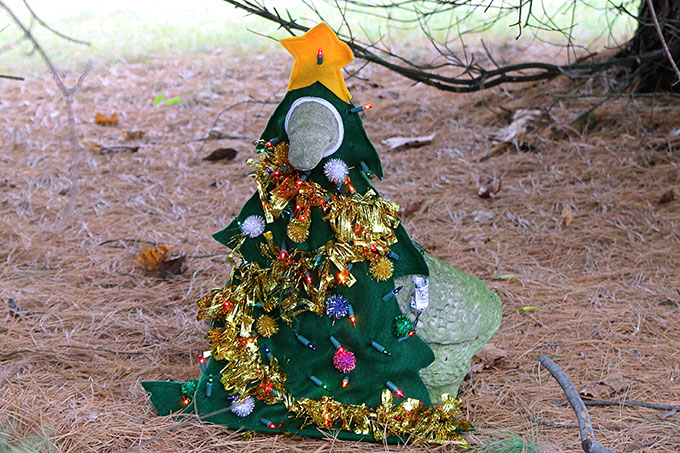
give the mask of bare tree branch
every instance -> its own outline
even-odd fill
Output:
[[[0,74],[0,78],[23,81],[24,79],[23,77],[8,75],[6,75]]]
[[[384,48],[378,49],[375,43],[370,44],[360,41],[350,32],[337,34],[350,48],[356,57],[389,69],[411,80],[429,85],[441,90],[460,93],[477,91],[508,83],[534,82],[561,76],[572,78],[583,78],[613,68],[623,66],[639,61],[654,61],[663,55],[663,49],[656,49],[641,54],[616,57],[599,62],[583,62],[582,58],[571,64],[561,65],[542,62],[528,62],[499,66],[486,50],[494,67],[488,68],[476,61],[472,55],[461,60],[448,45],[448,39],[443,43],[437,43],[427,26],[421,26],[422,31],[438,53],[446,62],[440,65],[430,64],[424,65],[413,62]],[[289,16],[284,20],[275,9],[271,10],[263,3],[258,3],[251,0],[223,0],[233,6],[277,24],[292,34],[296,32],[306,32],[309,28]],[[463,5],[471,7],[483,6],[469,0],[454,1],[440,0],[422,0],[419,4],[428,4],[438,6],[429,12],[419,12],[414,9],[407,10],[420,14],[416,20],[421,20],[432,14],[454,9]],[[344,0],[345,6],[340,10],[343,20],[343,28],[350,29],[349,24],[344,15],[348,9],[346,5],[350,4],[358,8],[372,8],[386,11],[392,8],[405,8],[414,2],[405,1],[379,4],[375,5],[357,0]],[[572,9],[572,24],[563,31],[572,54],[574,46],[571,35],[575,19]],[[458,75],[452,76],[439,73],[438,69],[459,69]],[[505,13],[516,11],[518,7],[498,6],[498,11]],[[546,25],[549,30],[559,30],[554,22]],[[317,9],[310,5],[319,18],[322,18]],[[521,3],[528,3],[531,7],[531,0],[521,0]],[[488,9],[494,7],[491,3],[484,6]],[[520,27],[523,16],[519,15]],[[341,2],[336,2],[339,8]]]
[[[646,0],[652,18],[660,41],[663,48],[666,56],[668,60],[676,74],[678,80],[674,84],[680,82],[680,71],[677,66],[669,49],[660,26],[658,20],[654,7],[652,0]]]
[[[561,387],[565,394],[576,415],[581,438],[582,447],[585,453],[614,453],[614,452],[598,443],[595,439],[593,431],[593,426],[586,408],[578,392],[569,378],[551,359],[546,356],[540,356],[539,361],[551,374],[556,380]]]
[[[71,197],[67,206],[65,214],[62,217],[62,222],[68,218],[73,210],[78,192],[78,172],[79,150],[75,118],[73,110],[73,100],[72,95],[84,78],[85,74],[80,77],[76,86],[71,89],[67,88],[60,73],[56,67],[33,35],[30,29],[24,25],[11,9],[2,1],[0,1],[0,7],[7,12],[14,23],[22,32],[25,38],[31,42],[34,50],[38,52],[49,69],[61,93],[65,103],[67,113],[69,133],[69,138],[71,149],[71,188],[70,193]],[[38,19],[30,9],[32,18]]]
[[[66,35],[52,28],[36,14],[29,4],[27,0],[23,0],[24,4],[30,13],[35,19],[38,23],[51,32],[63,39],[70,41],[74,43],[84,45],[89,47],[90,43],[85,41],[79,40]]]

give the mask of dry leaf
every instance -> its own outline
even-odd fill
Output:
[[[388,151],[401,150],[419,147],[431,144],[436,134],[432,134],[427,136],[413,137],[393,137],[386,139],[382,140],[381,143],[388,146]]]
[[[484,370],[487,365],[484,363],[478,363],[471,365],[471,366],[468,372],[468,373],[472,374],[479,373]]]
[[[492,212],[486,211],[474,211],[470,214],[475,222],[484,223],[491,223],[493,220],[494,216]]]
[[[120,152],[127,152],[134,153],[138,151],[140,147],[138,146],[112,145],[114,146],[102,146],[99,153],[104,154]]]
[[[674,191],[671,189],[663,193],[657,202],[658,204],[662,204],[669,203],[675,199],[675,195]]]
[[[544,114],[541,110],[536,110],[518,109],[513,115],[511,124],[496,131],[491,137],[500,142],[512,143],[520,136],[526,133],[528,127]]]
[[[230,148],[217,148],[208,155],[208,156],[203,159],[209,161],[225,160],[230,161],[234,159],[237,154],[237,150]]]
[[[631,384],[625,380],[621,372],[618,371],[599,381],[588,384],[579,392],[583,397],[593,399],[605,399],[613,395],[629,388]]]
[[[399,91],[393,90],[389,90],[385,91],[382,91],[378,93],[377,97],[380,99],[384,99],[388,98],[395,99],[399,99],[400,95]]]
[[[620,392],[630,387],[632,385],[628,382],[627,382],[620,371],[618,371],[605,378],[600,382],[610,387],[614,393]]]
[[[108,117],[99,113],[96,113],[95,118],[95,124],[105,126],[114,126],[118,124],[117,114],[113,113],[110,117]]]
[[[159,270],[159,264],[167,259],[172,249],[170,247],[163,245],[157,245],[159,246],[146,248],[140,251],[136,258],[137,262],[142,268],[148,272],[153,272]]]
[[[419,211],[423,203],[423,199],[412,203],[409,203],[406,207],[399,211],[398,214],[400,218],[405,218],[412,215]]]
[[[494,198],[500,192],[502,185],[502,181],[499,179],[497,187],[493,187],[489,185],[483,185],[478,188],[477,195],[481,198]]]
[[[483,361],[491,365],[495,365],[508,355],[506,351],[501,349],[497,347],[492,343],[488,343],[483,346],[483,348],[475,355]]]
[[[33,312],[25,310],[24,310],[14,301],[15,300],[11,298],[7,300],[7,303],[10,309],[10,313],[13,317],[18,318],[26,316],[29,316],[33,314]]]
[[[173,276],[182,274],[184,270],[183,266],[186,259],[183,255],[176,258],[162,261],[158,264],[158,273],[161,278],[166,278],[169,276]]]
[[[140,147],[138,146],[131,146],[119,145],[105,146],[98,143],[86,140],[83,140],[82,143],[91,151],[95,152],[99,154],[104,154],[120,152],[129,152],[133,153],[138,151]]]
[[[568,227],[572,224],[575,218],[575,216],[573,212],[566,206],[563,209],[561,216],[561,222],[563,226]]]
[[[86,140],[82,140],[82,143],[91,151],[99,153],[101,152],[102,145],[98,143]]]
[[[120,134],[127,140],[137,140],[143,138],[145,135],[145,131],[124,131]]]

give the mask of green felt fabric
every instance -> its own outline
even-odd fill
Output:
[[[257,409],[259,418],[254,414],[244,418],[239,417],[224,409],[228,408],[231,403],[228,399],[229,395],[220,384],[214,382],[211,398],[205,398],[205,388],[209,375],[219,375],[220,364],[215,359],[210,359],[198,385],[195,400],[187,406],[183,406],[181,398],[181,382],[161,381],[142,381],[141,385],[150,395],[150,399],[158,414],[162,416],[174,414],[199,414],[203,422],[225,425],[232,429],[252,430],[272,434],[293,432],[298,435],[316,438],[336,437],[343,440],[356,440],[375,441],[372,435],[363,435],[345,431],[331,430],[324,430],[311,426],[300,428],[300,421],[295,419],[289,414],[282,412],[280,405],[272,406],[263,405]],[[273,429],[266,426],[259,420],[263,418],[270,420],[279,420],[277,428]],[[385,440],[388,444],[402,443],[407,440],[396,436],[391,436]],[[204,416],[221,410],[219,414],[209,417]]]
[[[361,270],[353,271],[358,281],[352,288],[337,291],[351,300],[357,319],[357,328],[352,327],[348,319],[340,319],[333,323],[329,318],[307,313],[300,315],[297,330],[314,344],[318,350],[313,351],[298,342],[290,328],[282,324],[278,334],[269,339],[259,338],[259,344],[264,358],[264,343],[279,361],[287,377],[287,389],[297,398],[305,397],[315,399],[329,394],[342,403],[376,406],[380,404],[380,397],[386,381],[390,380],[399,386],[406,396],[421,400],[424,404],[431,405],[429,395],[418,375],[418,370],[428,365],[434,358],[432,351],[421,339],[415,336],[400,344],[391,332],[391,321],[400,311],[395,297],[388,302],[383,302],[380,297],[392,288],[391,282],[375,283],[359,276],[367,271],[365,263],[360,263]],[[269,406],[257,401],[254,413],[247,418],[240,418],[230,413],[222,414],[209,420],[233,428],[241,428],[267,432],[285,431],[317,437],[321,435],[315,427],[299,431],[300,421],[292,418],[282,404]],[[220,385],[214,385],[212,398],[206,398],[204,387],[210,373],[215,379],[220,376],[221,363],[212,359],[199,381],[196,402],[199,414],[209,413],[224,407],[227,395]],[[344,390],[341,386],[343,375],[332,366],[332,357],[335,351],[329,339],[331,334],[346,348],[355,353],[357,364],[356,369],[350,373],[350,384]],[[371,336],[392,354],[391,358],[370,347]],[[259,420],[264,417],[283,427],[275,430],[265,427]],[[310,380],[309,375],[314,375],[323,381],[330,391],[317,386]],[[339,437],[345,439],[359,439],[363,437],[343,432]],[[395,397],[395,403],[401,402],[401,398]]]
[[[343,160],[350,168],[349,174],[353,185],[358,192],[363,194],[370,189],[378,193],[361,171],[360,161],[364,161],[372,172],[379,177],[383,176],[379,157],[374,147],[366,135],[359,113],[346,113],[355,105],[342,102],[319,82],[314,85],[288,93],[276,109],[262,134],[262,138],[267,140],[277,137],[283,141],[287,140],[284,125],[285,116],[292,103],[297,99],[304,96],[321,97],[331,102],[341,115],[345,130],[343,143],[336,153],[323,159],[310,174],[310,179],[321,185],[326,190],[335,191],[334,185],[328,181],[323,172],[323,166],[328,160],[336,158]],[[296,247],[305,250],[315,250],[332,238],[330,227],[321,219],[323,215],[316,206],[312,210],[312,225],[309,238],[302,244],[293,243],[286,235],[287,219],[281,218],[275,220],[273,224],[267,225],[267,230],[273,232],[275,242],[279,245],[285,242],[287,249]],[[395,267],[394,277],[416,274],[429,275],[428,268],[422,255],[413,245],[401,224],[396,231],[397,242],[390,249],[401,257],[393,263]],[[213,235],[218,242],[230,247],[235,236],[240,233],[238,222],[252,215],[264,215],[257,191],[246,203],[237,217],[223,230]],[[254,240],[249,240],[241,247],[240,252],[247,260],[257,262],[262,265],[267,264],[260,255],[256,244],[264,239],[259,238]]]
[[[184,407],[181,388],[182,382],[158,381],[142,381],[141,385],[150,395],[150,401],[159,414],[163,416],[182,411]]]
[[[398,241],[390,249],[400,256],[394,263],[395,269],[393,278],[380,283],[370,277],[367,262],[356,263],[351,271],[357,282],[352,287],[337,287],[333,292],[345,296],[352,305],[356,316],[356,329],[346,317],[333,322],[327,317],[307,312],[295,317],[293,329],[316,345],[316,351],[312,351],[297,340],[292,329],[281,322],[279,332],[272,338],[259,338],[258,343],[264,358],[264,343],[277,359],[287,377],[286,388],[296,399],[305,398],[318,399],[328,395],[343,403],[379,406],[386,381],[392,381],[409,397],[431,406],[430,396],[418,373],[435,359],[433,351],[416,335],[401,343],[392,333],[392,320],[401,313],[396,297],[384,302],[382,297],[394,289],[394,278],[414,274],[428,275],[428,269],[421,253],[415,248],[403,227],[399,226],[396,231]],[[382,177],[382,170],[377,152],[366,136],[359,114],[350,114],[346,111],[353,106],[340,100],[319,83],[288,93],[275,111],[262,136],[265,140],[277,137],[285,141],[284,118],[292,102],[302,96],[318,96],[330,101],[341,114],[345,128],[344,143],[336,153],[322,160],[310,174],[310,179],[331,191],[335,189],[322,172],[327,159],[338,158],[348,163],[352,183],[360,194],[374,188],[360,172],[360,162],[364,161],[375,175]],[[209,421],[233,428],[270,432],[284,431],[314,437],[324,436],[316,427],[300,428],[301,420],[294,419],[282,404],[268,405],[258,401],[252,414],[242,419],[229,412],[212,417]],[[198,414],[211,413],[230,404],[219,380],[222,363],[211,359],[199,382],[194,403]],[[315,250],[333,238],[330,228],[322,219],[322,211],[312,207],[312,221],[309,238],[302,244],[295,243],[286,236],[287,216],[280,217],[265,228],[272,233],[276,244],[285,243],[288,249]],[[264,215],[259,197],[256,192],[246,203],[237,217],[228,227],[214,235],[215,239],[229,247],[240,232],[238,223],[251,215]],[[344,390],[341,386],[343,374],[334,368],[332,360],[335,350],[329,338],[330,334],[356,355],[356,368],[350,374],[350,384]],[[145,387],[152,393],[151,402],[161,411],[172,410],[176,396],[173,388]],[[267,266],[266,259],[260,255],[257,245],[265,239],[261,236],[244,242],[239,252],[246,260]],[[211,398],[205,398],[205,385],[210,374],[215,379]],[[384,355],[370,346],[373,339],[390,351],[391,356]],[[342,431],[338,436],[343,439],[360,439],[364,436]],[[310,379],[311,374],[321,379],[330,390],[316,386]],[[259,421],[264,417],[282,428],[270,429]],[[256,317],[264,312],[256,309]],[[395,395],[395,404],[402,401]]]
[[[299,98],[309,96],[323,98],[332,104],[340,114],[344,125],[344,137],[341,147],[332,155],[327,158],[338,158],[342,160],[350,167],[355,167],[358,175],[360,168],[360,162],[364,161],[371,171],[380,178],[384,177],[382,167],[377,151],[366,134],[361,118],[362,113],[347,113],[348,109],[355,107],[351,102],[347,103],[339,99],[319,81],[308,87],[288,92],[279,104],[270,118],[261,136],[262,140],[269,140],[273,138],[278,138],[283,141],[289,141],[284,125],[286,115],[293,102]],[[321,165],[317,167],[323,178],[322,171],[324,160]],[[351,173],[353,184],[358,179]]]

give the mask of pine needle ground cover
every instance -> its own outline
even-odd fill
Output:
[[[238,66],[215,56],[187,57],[116,66],[90,74],[75,98],[81,145],[77,170],[73,175],[64,108],[49,76],[22,82],[3,82],[0,118],[3,151],[0,158],[0,294],[0,445],[59,451],[118,451],[142,444],[140,451],[384,451],[380,445],[227,432],[223,427],[156,416],[139,383],[142,379],[197,378],[206,326],[195,321],[197,297],[223,283],[228,271],[223,248],[210,235],[228,223],[255,190],[246,160],[287,83],[289,64],[273,64],[273,57]],[[401,205],[404,228],[430,253],[483,280],[502,297],[504,316],[502,326],[461,387],[467,418],[480,430],[469,438],[492,447],[504,437],[514,446],[519,438],[567,451],[580,451],[577,434],[571,409],[554,403],[563,399],[562,391],[535,359],[548,354],[567,372],[579,390],[587,387],[601,399],[642,401],[678,405],[680,302],[679,174],[677,98],[612,98],[583,120],[576,119],[601,99],[559,99],[545,94],[567,92],[567,82],[501,88],[470,95],[443,94],[369,67],[347,82],[357,104],[377,104],[363,116],[368,135],[380,152],[386,178],[376,185],[382,196]],[[651,409],[614,406],[589,408],[600,443],[619,451],[674,451],[679,417]],[[516,111],[546,108],[555,105],[530,133],[518,135],[505,146],[491,139],[512,124]],[[380,142],[394,136],[426,136],[436,132],[431,145],[389,152]],[[161,245],[160,262],[185,258],[165,271],[136,259],[145,248]],[[233,160],[204,161],[217,147],[238,150]],[[154,99],[161,91],[182,102],[154,107]],[[598,93],[602,81],[596,80],[572,93]],[[497,189],[501,190],[486,199],[477,195],[482,185]],[[96,113],[118,120],[96,125]],[[423,447],[388,448],[422,452]],[[220,134],[240,138],[212,140]]]

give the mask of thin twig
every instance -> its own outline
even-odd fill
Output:
[[[556,380],[563,390],[576,415],[581,437],[581,444],[585,453],[614,453],[614,452],[598,443],[595,439],[590,418],[586,408],[578,392],[569,378],[551,359],[544,355],[539,358],[539,362],[547,369]]]
[[[539,419],[530,416],[529,420],[535,423],[546,426],[554,428],[565,429],[573,429],[580,427],[576,424],[558,424],[549,422]],[[592,429],[603,429],[615,431],[620,431],[624,429],[624,427],[618,426],[604,426],[594,425]]]
[[[0,74],[0,78],[8,79],[13,80],[23,81],[24,79],[23,77],[8,75],[4,75]]]
[[[75,206],[75,200],[78,194],[78,175],[77,171],[79,155],[78,140],[76,130],[76,124],[73,109],[73,90],[67,88],[59,72],[46,53],[37,41],[29,29],[25,26],[8,6],[2,1],[0,1],[0,7],[6,10],[12,20],[22,31],[25,37],[32,43],[33,47],[41,56],[43,60],[48,67],[58,87],[61,92],[65,102],[68,120],[70,142],[72,154],[71,173],[71,181],[72,187],[70,193],[71,197],[67,205],[66,210],[62,218],[62,222],[69,218]]]
[[[12,357],[17,355],[26,354],[37,354],[35,353],[51,354],[56,356],[77,357],[81,357],[86,353],[73,353],[61,352],[53,350],[38,348],[33,349],[19,349],[13,350],[6,352],[0,352],[0,360],[7,360]]]
[[[680,406],[668,405],[635,401],[629,401],[623,400],[619,401],[601,400],[584,400],[583,403],[587,406],[616,406],[639,407],[668,411],[676,410],[680,411]],[[560,406],[567,405],[567,402],[562,401],[557,403]]]
[[[572,125],[581,122],[588,122],[591,116],[595,110],[608,101],[611,98],[604,98],[588,109],[580,114],[573,120],[568,124]]]
[[[182,141],[181,144],[186,144],[196,142],[206,142],[210,141],[230,139],[231,140],[246,140],[251,141],[255,138],[251,136],[241,136],[229,135],[217,134],[213,134],[206,137],[204,137]],[[158,143],[153,142],[157,145]]]
[[[189,419],[180,423],[171,426],[161,431],[157,434],[139,444],[121,451],[120,453],[127,453],[140,450],[143,447],[150,444],[169,432],[188,426],[195,422],[204,420],[231,410],[232,405],[226,407],[202,416],[200,415],[188,414]],[[179,415],[184,415],[186,414],[176,414]]]
[[[135,356],[147,354],[145,352],[137,351],[124,351],[114,350],[103,348],[99,348],[83,346],[69,345],[59,345],[55,347],[62,348],[68,348],[75,349],[88,350],[96,352],[104,352],[113,354],[118,355],[131,355]]]
[[[211,133],[222,115],[236,107],[245,104],[271,104],[275,103],[268,100],[261,101],[250,99],[246,100],[240,101],[227,107],[219,112],[218,113],[210,127],[209,132],[207,137],[200,138],[191,140],[185,143],[198,141],[203,142],[198,151],[200,153],[203,149],[207,141],[223,139],[242,139],[249,140],[252,138],[240,136],[229,136]]]
[[[652,0],[647,0],[647,4],[657,32],[658,36],[663,48],[667,58],[676,74],[677,79],[673,86],[680,81],[680,71],[677,66],[669,49],[666,42],[656,15]]]
[[[84,45],[89,47],[91,43],[74,38],[73,38],[58,31],[52,28],[36,14],[29,4],[27,0],[23,0],[24,4],[30,13],[35,19],[38,23],[51,32],[63,39],[70,41],[74,43]]]
[[[187,256],[184,258],[189,259],[197,259],[210,258],[220,256],[228,255],[230,252],[223,252],[219,253],[216,253],[204,255],[195,255]]]
[[[658,93],[595,93],[576,95],[572,95],[556,93],[546,93],[547,96],[562,99],[574,99],[597,98],[622,98],[626,97],[633,98],[637,97],[644,98],[673,97],[680,98],[680,93],[666,92],[660,92]]]
[[[143,243],[149,244],[153,246],[159,245],[158,244],[158,243],[154,241],[143,240],[132,238],[120,238],[116,239],[112,239],[104,241],[98,244],[100,246],[116,242],[122,242]]]
[[[671,440],[663,442],[661,442],[662,438],[658,435],[654,440],[644,444],[624,450],[624,453],[629,453],[638,450],[650,447],[655,445],[660,446],[672,445],[676,445],[680,444],[680,441],[675,441]]]

